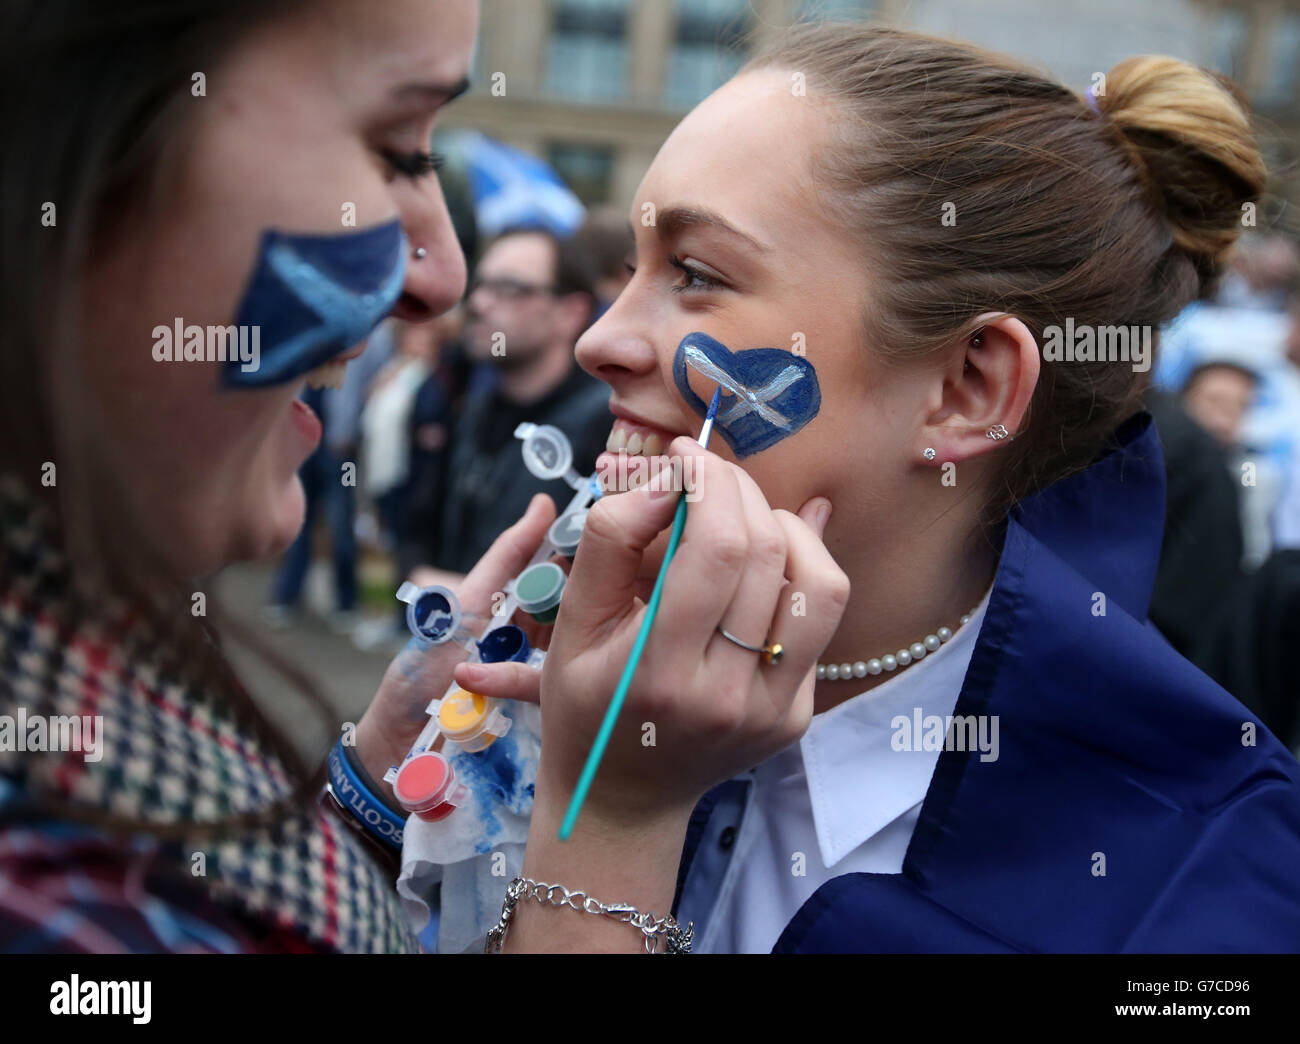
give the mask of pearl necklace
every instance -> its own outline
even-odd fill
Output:
[[[936,632],[926,635],[924,639],[894,653],[864,661],[860,660],[853,663],[831,664],[817,663],[815,676],[818,681],[858,678],[890,672],[923,658],[937,649],[952,638],[954,631],[946,627],[940,627]],[[961,616],[958,627],[965,625],[979,606]]]

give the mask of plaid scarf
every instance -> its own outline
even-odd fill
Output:
[[[0,476],[0,552],[9,576],[0,593],[0,716],[98,716],[100,761],[87,761],[82,752],[0,750],[0,771],[29,803],[65,805],[140,821],[143,836],[150,825],[197,825],[262,809],[292,793],[293,783],[276,753],[237,721],[233,710],[209,694],[168,675],[137,615],[123,604],[63,627],[54,611],[68,605],[71,578],[49,514],[11,477]],[[271,827],[241,829],[163,846],[172,869],[218,905],[270,934],[288,932],[306,939],[313,948],[346,952],[404,952],[417,949],[399,908],[394,886],[357,837],[324,808],[314,804],[287,815]]]

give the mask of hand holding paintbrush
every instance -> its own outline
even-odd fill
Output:
[[[574,841],[588,835],[583,823],[606,832],[613,823],[641,824],[688,810],[709,787],[765,759],[800,736],[812,714],[813,665],[836,628],[849,591],[847,579],[820,542],[830,504],[817,497],[795,514],[771,508],[756,484],[743,470],[683,436],[669,449],[695,481],[696,497],[685,512],[680,544],[663,577],[659,604],[598,773],[593,778]],[[681,491],[656,489],[654,480],[636,490],[604,498],[593,507],[573,566],[540,682],[543,717],[543,746],[535,823],[567,808],[645,624],[650,607],[632,594],[637,578],[647,572],[647,551],[679,512]],[[537,698],[528,673],[508,665],[458,667],[457,680],[477,692],[510,698]],[[786,655],[776,664],[723,638],[718,626],[752,644],[782,643]],[[806,595],[807,615],[792,615],[786,582]],[[553,837],[562,814],[548,824]]]

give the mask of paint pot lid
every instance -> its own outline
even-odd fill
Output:
[[[439,726],[450,739],[477,730],[482,724],[489,709],[487,698],[482,695],[459,689],[442,701],[438,714]]]
[[[428,751],[411,758],[400,767],[393,785],[394,794],[402,805],[411,810],[426,808],[438,802],[445,794],[454,776],[448,761],[438,752]]]
[[[516,580],[515,593],[521,608],[530,613],[542,612],[558,604],[567,580],[564,570],[555,562],[539,562],[525,569]]]
[[[571,550],[577,547],[590,510],[585,508],[561,516],[551,526],[548,535],[551,543],[561,550]]]
[[[443,587],[424,588],[409,602],[407,614],[408,626],[417,636],[436,643],[444,642],[455,633],[460,621],[460,608],[453,592]]]
[[[534,476],[544,479],[552,479],[564,477],[570,469],[572,462],[572,448],[568,439],[561,430],[551,425],[539,425],[533,427],[523,439],[522,451],[526,467]]]

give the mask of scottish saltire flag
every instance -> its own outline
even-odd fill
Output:
[[[463,146],[467,162],[470,187],[479,233],[488,238],[511,226],[524,225],[544,226],[561,236],[568,236],[578,229],[586,215],[584,206],[550,166],[538,158],[476,132],[464,132]]]

